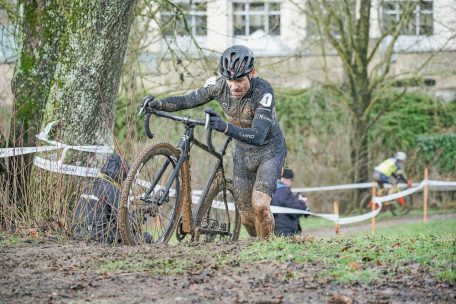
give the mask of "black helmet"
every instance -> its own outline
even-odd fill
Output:
[[[220,59],[220,63],[219,67],[221,75],[226,78],[232,80],[241,78],[246,75],[247,75],[254,69],[255,59],[252,50],[244,46],[240,45],[236,45],[230,47],[223,52]]]

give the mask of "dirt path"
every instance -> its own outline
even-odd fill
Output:
[[[151,247],[147,246],[128,247],[124,246],[105,246],[72,242],[61,243],[47,240],[35,243],[25,243],[0,247],[0,303],[456,303],[456,287],[438,281],[417,264],[398,267],[385,278],[368,285],[359,283],[341,284],[332,279],[315,279],[315,274],[331,266],[321,262],[304,265],[289,261],[281,263],[260,262],[252,263],[241,262],[239,252],[257,240],[245,240],[234,243],[224,243]],[[436,220],[441,216],[432,216],[430,220]]]

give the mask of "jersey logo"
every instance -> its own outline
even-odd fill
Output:
[[[214,77],[212,77],[206,80],[205,84],[204,85],[205,89],[206,88],[210,86],[212,86],[216,84],[216,79],[217,79],[215,75]]]
[[[260,103],[262,105],[265,107],[270,107],[272,102],[272,94],[268,93],[266,93],[261,100]]]

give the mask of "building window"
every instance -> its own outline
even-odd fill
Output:
[[[401,34],[406,35],[433,35],[433,0],[415,0],[411,1],[395,0],[385,0],[382,4],[383,31],[392,31],[397,25],[401,17],[401,15],[406,9],[408,5],[415,5],[410,21],[404,28]]]
[[[202,1],[191,1],[186,3],[179,3],[171,4],[161,12],[161,16],[163,32],[165,36],[207,36],[207,3]]]
[[[244,1],[233,1],[233,34],[236,36],[247,36],[259,34],[274,36],[280,36],[280,3],[276,2],[266,2]]]

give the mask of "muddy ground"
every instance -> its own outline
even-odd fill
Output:
[[[290,261],[281,263],[255,262],[240,262],[239,252],[255,240],[244,240],[234,243],[191,244],[155,247],[144,246],[132,247],[98,245],[46,239],[40,241],[10,245],[0,245],[0,303],[456,303],[456,286],[440,282],[417,263],[399,267],[382,279],[370,284],[350,283],[342,284],[330,279],[316,279],[314,275],[328,266],[322,262],[304,266]],[[314,231],[314,240],[320,237],[321,231]],[[293,240],[305,242],[307,237]],[[362,229],[368,229],[369,225],[364,225]]]

